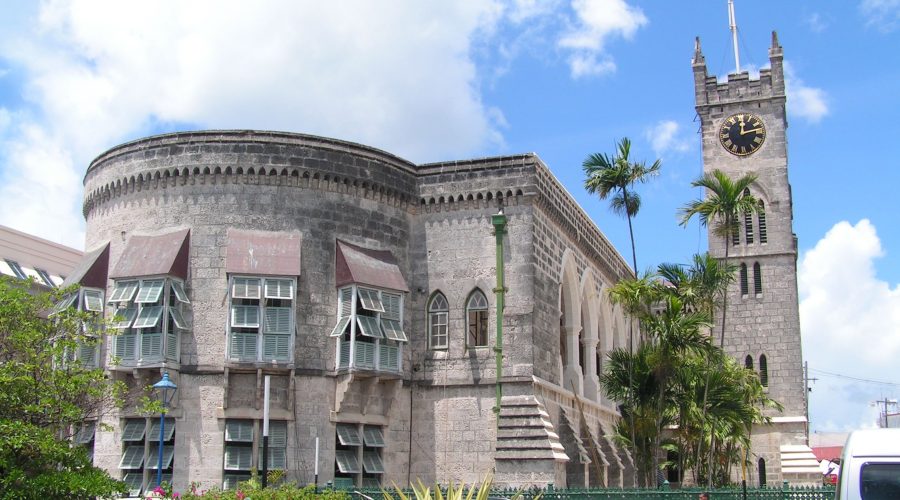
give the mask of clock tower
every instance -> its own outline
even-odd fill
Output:
[[[733,179],[749,173],[755,174],[758,180],[748,189],[760,202],[758,213],[740,215],[740,231],[727,242],[709,231],[709,251],[714,257],[723,258],[728,244],[728,261],[738,269],[738,276],[728,293],[724,349],[742,365],[758,373],[769,397],[783,405],[783,411],[766,410],[772,419],[772,424],[752,428],[748,484],[780,485],[783,479],[795,484],[820,481],[821,473],[808,445],[807,402],[801,347],[797,283],[797,241],[792,228],[792,201],[788,173],[786,101],[782,49],[774,32],[769,52],[770,68],[761,70],[758,79],[751,79],[746,70],[729,74],[725,83],[709,75],[698,38],[692,62],[697,113],[701,124],[704,175],[719,169]]]

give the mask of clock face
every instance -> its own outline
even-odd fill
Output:
[[[757,151],[765,141],[766,131],[763,121],[759,116],[749,113],[737,113],[726,118],[720,127],[719,134],[720,142],[725,149],[736,156],[747,156]]]

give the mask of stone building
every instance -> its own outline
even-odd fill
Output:
[[[179,387],[165,427],[163,473],[180,491],[196,480],[206,487],[231,486],[260,466],[264,377],[272,380],[268,468],[283,469],[290,480],[325,483],[371,485],[413,481],[474,482],[492,470],[501,485],[629,486],[634,480],[632,460],[610,440],[617,406],[601,394],[597,378],[606,352],[628,342],[623,312],[609,303],[603,290],[632,273],[622,258],[535,154],[418,165],[373,148],[342,141],[298,134],[252,131],[209,131],[161,135],[127,143],[103,153],[91,163],[84,178],[87,258],[68,279],[101,298],[118,334],[106,336],[98,361],[130,390],[130,404],[82,439],[93,450],[95,464],[126,480],[136,495],[155,482],[159,435],[158,418],[144,418],[133,402],[166,372]],[[495,415],[496,248],[491,219],[501,210],[507,222],[503,246],[506,291],[502,323],[502,403]]]
[[[758,212],[743,214],[739,233],[726,243],[709,229],[709,251],[713,256],[724,258],[728,244],[728,261],[738,267],[738,278],[729,291],[725,335],[725,349],[746,367],[757,371],[770,397],[785,406],[782,412],[769,411],[773,424],[753,427],[751,458],[756,466],[751,484],[780,485],[782,480],[798,483],[821,481],[821,472],[808,444],[807,401],[802,359],[797,284],[797,240],[792,228],[793,210],[790,185],[788,180],[786,99],[782,49],[774,32],[769,52],[770,68],[761,70],[758,79],[750,79],[748,72],[729,74],[725,83],[708,74],[698,39],[692,63],[695,86],[696,109],[701,125],[704,174],[719,169],[734,179],[748,173],[756,174],[757,179],[749,190],[760,202]]]

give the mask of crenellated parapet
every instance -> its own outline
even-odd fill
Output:
[[[772,32],[772,44],[769,50],[770,68],[761,69],[757,79],[751,79],[747,71],[728,74],[725,82],[720,82],[717,76],[708,74],[704,56],[701,50],[699,38],[696,39],[692,67],[694,74],[696,101],[698,112],[702,112],[707,107],[725,105],[738,102],[745,103],[752,103],[754,99],[765,100],[785,97],[785,90],[783,68],[783,50],[778,41],[777,34]]]

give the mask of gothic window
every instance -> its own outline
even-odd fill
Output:
[[[761,354],[759,360],[759,371],[760,381],[762,386],[767,387],[768,385],[767,360],[765,354]]]
[[[744,296],[748,295],[749,291],[748,278],[748,273],[746,264],[742,263],[740,266],[740,285],[741,295]]]
[[[765,207],[764,203],[760,200],[757,214],[757,218],[759,231],[759,242],[763,244],[767,243],[767,229],[766,220]]]
[[[759,487],[765,487],[767,482],[766,475],[766,463],[764,458],[759,458],[758,463],[758,467]]]
[[[467,332],[466,343],[467,347],[486,347],[488,344],[488,303],[485,296],[481,291],[476,289],[469,297],[466,308],[467,322]]]
[[[744,224],[745,240],[748,245],[754,243],[754,233],[752,215],[751,211],[745,211],[743,215],[744,219]],[[745,197],[751,195],[749,189],[745,189],[743,193]]]
[[[745,368],[753,371],[754,365],[753,357],[751,355],[747,355],[745,359]]]
[[[428,313],[429,348],[434,349],[447,349],[449,344],[448,339],[448,325],[449,305],[443,293],[437,292],[429,302]]]
[[[757,261],[753,266],[754,289],[755,295],[761,295],[763,291],[761,268],[760,264]]]
[[[121,331],[114,339],[113,355],[124,365],[155,363],[169,361],[178,362],[178,357],[181,331],[189,329],[190,325],[186,320],[184,314],[190,304],[181,280],[164,277],[138,279],[116,280],[109,302],[116,307],[112,327]]]
[[[290,361],[291,358],[295,316],[294,299],[295,295],[295,280],[291,278],[267,278],[243,276],[232,276],[229,291],[230,302],[228,351],[230,360],[247,362],[268,361]]]
[[[732,242],[732,246],[738,246],[740,243],[740,227],[736,222],[734,226],[730,229]]]

